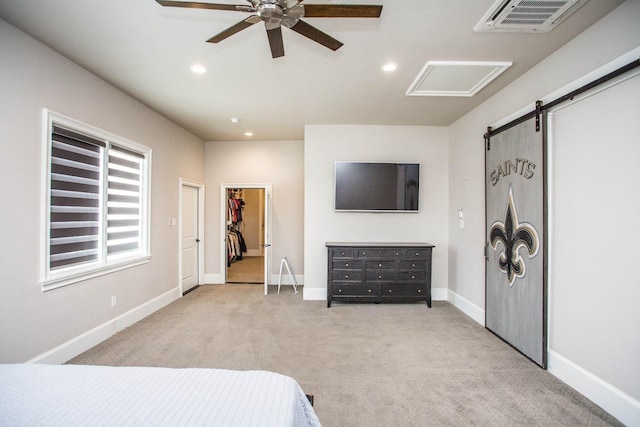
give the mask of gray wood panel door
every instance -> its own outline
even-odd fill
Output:
[[[487,328],[540,366],[546,369],[546,283],[545,238],[546,212],[545,141],[543,127],[536,131],[536,121],[534,117],[493,135],[486,141],[486,232],[487,244],[485,324]]]

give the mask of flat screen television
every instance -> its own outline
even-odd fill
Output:
[[[335,211],[397,212],[417,212],[419,205],[420,164],[415,163],[369,162],[337,161],[335,165],[334,207]]]

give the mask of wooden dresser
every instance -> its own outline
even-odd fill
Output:
[[[433,245],[426,243],[366,243],[328,242],[328,263],[327,308],[333,301],[386,302],[406,302],[425,301],[431,308],[431,258]]]

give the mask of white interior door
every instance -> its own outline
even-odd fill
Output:
[[[198,207],[199,199],[198,188],[187,185],[182,185],[181,194],[181,218],[180,222],[181,240],[181,281],[183,293],[198,285],[199,257],[199,211]]]

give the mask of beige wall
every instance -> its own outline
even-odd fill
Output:
[[[202,161],[204,149],[200,140],[146,107],[0,19],[0,94],[0,123],[2,155],[0,159],[1,204],[0,215],[0,264],[0,362],[25,362],[66,343],[96,328],[100,328],[104,338],[117,330],[116,319],[133,309],[169,292],[178,296],[179,279],[177,254],[178,242],[178,227],[167,226],[169,218],[178,218],[179,178],[183,177],[196,181],[204,181]],[[41,190],[43,183],[43,162],[42,111],[43,107],[152,148],[151,213],[151,261],[146,264],[43,293],[38,282],[41,259],[41,212],[44,202]],[[117,295],[117,307],[111,307],[112,295]]]
[[[220,261],[224,255],[220,249],[220,243],[224,238],[220,233],[220,184],[232,184],[240,187],[244,184],[270,184],[272,188],[271,230],[272,234],[272,271],[277,274],[282,256],[287,255],[297,275],[304,274],[303,265],[303,199],[304,189],[303,156],[304,146],[302,141],[236,141],[232,142],[205,142],[206,203],[205,240],[205,273],[208,283],[220,283],[221,266]]]
[[[448,239],[447,234],[448,190],[448,130],[444,127],[331,125],[308,125],[305,129],[305,282],[304,293],[305,299],[325,299],[327,279],[327,251],[324,243],[331,241],[364,242],[391,241],[428,242],[436,246],[433,252],[432,286],[445,291],[448,285]],[[420,209],[418,213],[388,213],[334,212],[334,165],[337,160],[411,162],[420,163]]]

